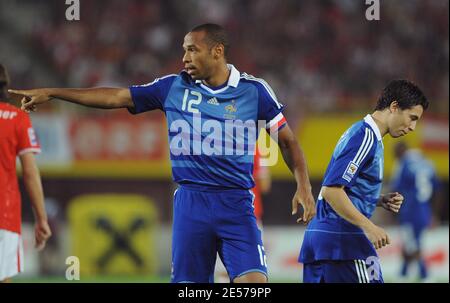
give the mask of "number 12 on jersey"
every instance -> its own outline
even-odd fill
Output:
[[[199,110],[196,108],[192,106],[194,105],[198,105],[202,102],[202,97],[201,93],[194,91],[190,91],[189,89],[185,89],[184,95],[182,103],[182,109],[183,111],[187,111],[193,113],[199,113]],[[189,95],[191,95],[195,96],[195,98],[187,100]]]

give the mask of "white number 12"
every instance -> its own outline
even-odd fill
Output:
[[[194,105],[198,105],[200,104],[202,100],[202,96],[201,93],[194,91],[190,91],[190,94],[196,97],[197,98],[188,100],[187,101],[189,93],[189,89],[185,89],[185,91],[182,104],[182,110],[185,111],[187,110],[188,112],[195,113],[199,113],[199,110],[196,108],[191,107]]]

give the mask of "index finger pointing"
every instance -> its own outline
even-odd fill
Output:
[[[26,95],[25,94],[23,90],[18,90],[8,89],[9,94],[10,93],[22,95]]]

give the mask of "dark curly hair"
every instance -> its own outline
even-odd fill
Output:
[[[375,110],[383,110],[389,107],[392,102],[396,101],[401,109],[408,109],[413,107],[417,105],[421,105],[425,111],[428,108],[429,104],[428,100],[418,86],[412,82],[407,80],[393,80],[385,87],[381,95],[378,100]]]

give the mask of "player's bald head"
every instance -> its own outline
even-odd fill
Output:
[[[229,41],[227,33],[225,29],[221,26],[217,24],[208,23],[200,25],[193,28],[191,32],[205,32],[205,41],[210,48],[214,47],[215,45],[219,44],[223,45],[224,51],[224,57],[226,58],[228,53],[229,45]]]

